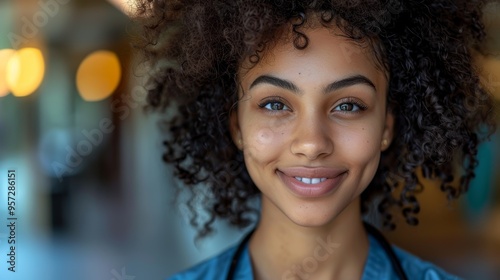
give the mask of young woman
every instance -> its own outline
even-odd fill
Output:
[[[222,218],[237,226],[246,227],[252,220],[252,198],[260,198],[260,214],[255,228],[240,244],[170,279],[457,279],[442,270],[398,248],[390,246],[373,227],[363,222],[362,214],[377,208],[387,228],[394,228],[389,210],[398,208],[409,224],[416,224],[419,207],[416,194],[424,190],[416,174],[421,170],[423,177],[442,180],[441,190],[451,200],[466,192],[477,162],[476,153],[478,142],[492,131],[491,98],[481,85],[471,58],[473,51],[481,51],[480,43],[485,34],[480,19],[483,1],[251,1],[167,1],[143,0],[139,6],[139,14],[146,18],[144,51],[152,68],[149,102],[151,108],[177,108],[175,117],[169,120],[170,136],[165,142],[165,160],[175,165],[176,174],[194,194],[188,205],[193,209],[192,225],[199,225],[194,202],[200,195],[211,218],[199,228],[201,237],[211,232],[214,219]],[[459,183],[453,184],[454,176],[460,176]]]

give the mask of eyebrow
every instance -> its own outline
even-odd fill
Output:
[[[362,75],[354,75],[334,82],[328,85],[324,90],[324,94],[344,88],[356,85],[361,84],[367,85],[371,87],[376,91],[376,88],[374,84],[371,80],[366,77]]]
[[[287,80],[281,79],[273,76],[267,75],[262,75],[255,79],[250,86],[250,89],[260,84],[270,84],[274,86],[278,87],[291,91],[295,93],[300,93],[300,91],[298,87],[291,82]]]
[[[366,77],[362,75],[353,75],[331,83],[325,87],[323,91],[325,94],[334,91],[340,90],[340,89],[356,85],[361,84],[367,85],[371,87],[376,91],[376,87],[372,81]],[[250,89],[260,84],[268,84],[285,89],[297,94],[301,94],[301,90],[292,82],[284,79],[279,78],[269,75],[261,75],[252,82]]]

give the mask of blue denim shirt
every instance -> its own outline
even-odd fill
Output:
[[[234,246],[216,256],[197,265],[183,272],[174,275],[166,280],[225,280],[231,263],[232,258],[238,246]],[[401,264],[409,279],[422,280],[455,280],[460,278],[449,274],[432,264],[424,261],[413,255],[395,246],[393,246],[395,252]],[[374,237],[369,236],[370,247],[362,278],[362,280],[397,280],[398,277],[392,266],[389,258],[384,250]],[[253,280],[253,275],[250,257],[247,242],[238,262],[234,276],[234,280]],[[292,277],[291,279],[301,279]]]

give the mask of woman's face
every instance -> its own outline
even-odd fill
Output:
[[[393,117],[386,112],[386,94],[388,83],[385,75],[376,67],[372,55],[363,48],[323,27],[303,30],[309,39],[309,44],[305,50],[294,49],[290,39],[279,41],[265,52],[257,65],[253,68],[241,67],[239,75],[241,85],[240,100],[237,110],[231,114],[231,132],[236,145],[243,151],[246,167],[252,179],[261,192],[263,209],[284,215],[297,224],[304,226],[321,226],[331,221],[350,204],[357,199],[373,178],[378,166],[381,151],[386,149],[392,138]]]

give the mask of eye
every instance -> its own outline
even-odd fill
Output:
[[[285,104],[281,99],[282,98],[275,98],[273,99],[269,99],[265,100],[261,103],[258,106],[269,111],[289,111],[290,109],[290,107],[286,105]]]
[[[360,109],[360,108],[357,104],[351,103],[343,103],[334,108],[340,111],[359,111]]]
[[[352,100],[350,97],[349,99],[342,101],[342,103],[336,106],[333,110],[334,111],[338,111],[348,113],[359,113],[360,111],[364,111],[366,108],[366,106],[355,100]]]
[[[274,101],[272,102],[268,102],[262,107],[270,110],[287,110],[289,109],[288,106],[287,106],[281,102],[278,102]]]

